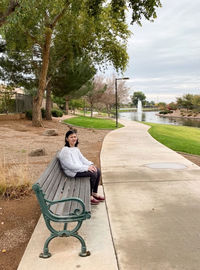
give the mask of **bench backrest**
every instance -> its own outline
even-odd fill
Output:
[[[48,166],[44,172],[33,186],[34,190],[38,189],[37,190],[36,194],[38,198],[40,204],[41,210],[45,210],[42,212],[46,212],[46,200],[52,201],[75,197],[76,198],[80,198],[84,203],[86,212],[91,212],[90,197],[90,183],[89,178],[71,178],[66,176],[63,171],[59,160],[57,156],[55,156]],[[75,201],[69,202],[56,204],[51,206],[50,209],[54,214],[61,215],[68,215],[74,212],[75,209],[80,209],[80,205]]]

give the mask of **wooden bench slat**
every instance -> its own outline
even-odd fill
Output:
[[[62,200],[63,199],[67,198],[72,197],[73,187],[74,189],[75,183],[74,178],[68,178],[65,184],[62,196]],[[64,203],[61,210],[61,207],[59,210],[61,214],[62,212],[62,215],[67,215],[69,214],[69,210],[71,206],[71,201]]]
[[[73,197],[77,197],[81,199],[84,202],[86,211],[89,212],[91,212],[90,194],[90,183],[89,178],[76,178],[76,184],[75,189],[73,195]],[[73,202],[71,206],[70,212],[73,213],[75,209],[81,209],[81,207],[79,203],[75,202]]]
[[[81,199],[80,194],[81,180],[80,178],[76,178],[75,180],[75,184],[72,197],[79,198]],[[78,207],[80,204],[74,201],[75,202],[72,202],[70,210],[70,213],[73,213],[75,209],[79,208],[80,210],[80,207]]]
[[[85,182],[85,178],[76,178],[77,185],[76,189],[78,190],[75,192],[74,193],[74,197],[77,197],[81,199],[84,203],[85,205],[85,187],[86,189]],[[76,209],[81,209],[81,208],[80,204],[76,203],[77,204],[73,203],[71,210],[72,212]],[[88,198],[87,199],[88,201]]]
[[[80,196],[83,196],[83,199],[85,206],[86,211],[89,212],[91,211],[90,195],[90,183],[89,178],[85,178],[81,180],[85,180],[82,182],[82,186],[84,185],[84,189],[83,187],[81,187],[81,191],[82,190],[85,192]]]
[[[58,175],[56,174],[51,176],[52,178],[47,180],[51,182],[50,184],[49,182],[49,187],[47,189],[45,193],[46,194],[46,198],[49,200],[53,200],[56,195],[58,187],[60,181],[63,181],[62,178],[65,179],[67,178],[62,169],[60,165],[60,162],[58,165],[58,170],[59,174]],[[60,190],[59,192],[61,192]]]
[[[39,178],[37,182],[42,187],[43,184],[46,180],[48,176],[51,172],[54,167],[55,166],[58,159],[59,158],[55,157],[53,159],[47,167],[45,171],[43,173]]]
[[[86,189],[85,183],[84,185],[85,179],[84,178],[80,178],[80,183],[79,196],[78,194],[79,198],[84,202],[85,205],[85,187]],[[77,208],[80,209],[82,209],[79,207],[81,206],[77,204]]]
[[[91,208],[90,195],[91,195],[90,192],[91,194],[90,185],[90,180],[91,179],[87,178],[85,180],[87,184],[86,183],[85,194],[85,203],[86,211],[91,212]]]
[[[53,182],[53,178],[50,184],[45,193],[45,195],[46,193],[45,198],[49,200],[53,200],[55,196],[55,195],[57,192],[59,184],[61,181],[62,175],[63,177],[62,171],[59,171],[59,175],[58,173],[57,178],[56,176]]]
[[[66,183],[64,189],[62,196],[63,200],[65,198],[72,197],[75,184],[75,180],[74,178],[70,178],[69,181],[69,183]],[[63,215],[65,213],[67,216],[69,213],[69,211],[71,206],[71,202],[66,202],[68,203],[59,203],[58,207],[56,211],[56,214],[59,215]],[[64,212],[64,208],[65,206],[65,210]]]
[[[66,175],[64,178],[63,176],[60,182],[56,193],[53,199],[54,201],[59,200],[62,198],[62,192],[63,188],[66,183],[67,182],[68,182],[66,179]],[[55,215],[57,213],[57,209],[59,205],[60,204],[55,204],[51,206],[50,209]]]
[[[46,179],[46,181],[42,183],[44,184],[41,186],[44,193],[46,193],[48,188],[49,188],[50,185],[53,185],[58,176],[60,172],[60,166],[57,162],[54,167]]]

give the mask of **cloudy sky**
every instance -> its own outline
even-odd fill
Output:
[[[200,10],[200,0],[161,0],[163,7],[159,9],[157,13],[158,17],[153,23],[144,20],[142,28],[136,25],[130,27],[131,31],[134,33],[130,39],[128,45],[128,52],[130,59],[128,68],[124,75],[131,78],[127,83],[131,90],[130,91],[131,95],[135,91],[143,91],[149,101],[153,100],[156,102],[164,101],[165,102],[175,101],[177,97],[187,93],[200,94],[200,18],[199,14]]]

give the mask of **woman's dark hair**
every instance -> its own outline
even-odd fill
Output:
[[[67,138],[72,134],[77,134],[77,131],[72,129],[70,130],[67,132],[66,131],[65,138],[65,146],[70,147],[69,142],[68,143]],[[78,143],[78,138],[77,141],[75,145],[75,147],[77,147],[79,142]]]

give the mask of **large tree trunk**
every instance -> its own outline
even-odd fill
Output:
[[[84,111],[84,116],[86,116],[86,103],[84,98],[84,109],[83,107]]]
[[[51,90],[49,86],[48,85],[46,92],[46,120],[52,120],[51,110],[52,108],[51,91]]]
[[[108,117],[110,117],[110,114],[111,108],[109,104],[106,104],[106,108]]]
[[[52,30],[49,28],[48,27],[46,31],[45,42],[43,48],[42,66],[41,69],[39,83],[39,87],[37,93],[38,94],[34,97],[33,104],[33,110],[32,121],[32,125],[38,127],[42,126],[41,107],[45,89],[46,87],[46,80],[49,62],[50,48],[51,39],[52,35]]]
[[[32,118],[32,122],[33,126],[39,127],[42,126],[42,121],[41,108],[41,104],[42,104],[38,98],[37,96],[33,98],[33,103]]]
[[[69,96],[65,96],[65,107],[66,115],[70,114],[69,113]]]
[[[93,116],[93,104],[92,103],[90,108],[91,110],[91,119]]]

